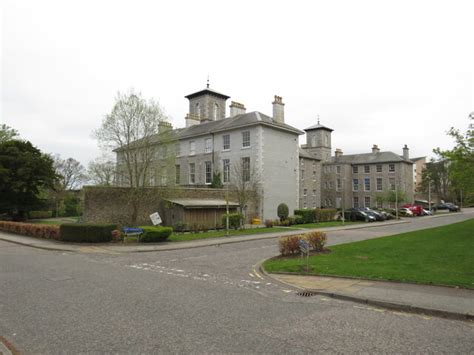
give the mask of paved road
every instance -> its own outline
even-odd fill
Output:
[[[262,353],[314,352],[427,353],[474,353],[474,324],[388,311],[318,296],[303,298],[285,286],[261,278],[251,267],[261,260],[277,253],[276,239],[176,251],[124,254],[88,254],[46,251],[0,242],[0,333],[23,353],[108,352],[112,353],[227,352]],[[440,218],[418,219],[409,224],[330,233],[329,242],[333,244],[447,223],[472,217],[468,215],[455,214]]]

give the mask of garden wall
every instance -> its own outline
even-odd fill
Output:
[[[131,196],[132,190],[128,188],[116,187],[106,187],[86,186],[84,189],[84,204],[83,221],[89,223],[116,223],[120,225],[130,224],[132,219],[133,207],[133,197]],[[170,198],[187,198],[210,199],[225,199],[226,190],[222,189],[200,188],[180,188],[174,189],[154,187],[150,188],[146,188],[140,199],[137,217],[136,225],[151,225],[151,221],[149,215],[158,211],[161,216],[165,216],[164,209],[163,199]],[[236,202],[236,199],[232,192],[229,192],[229,199]],[[163,224],[167,225],[165,219]]]

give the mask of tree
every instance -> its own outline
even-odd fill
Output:
[[[57,154],[54,158],[54,166],[59,177],[59,184],[60,189],[65,190],[73,190],[78,189],[87,181],[87,177],[85,169],[83,165],[78,161],[71,157],[63,159]]]
[[[28,212],[33,210],[40,209],[44,203],[39,197],[41,190],[44,189],[53,188],[57,180],[57,176],[53,166],[53,161],[51,157],[43,153],[28,141],[12,140],[0,143],[0,213],[7,213],[16,220],[25,220]]]
[[[289,212],[289,208],[288,207],[285,203],[282,203],[278,205],[277,210],[277,214],[281,221],[288,219]]]
[[[96,185],[103,186],[110,186],[114,183],[116,167],[114,162],[111,157],[104,155],[90,162],[88,166],[88,175],[91,182]]]
[[[153,100],[144,100],[140,94],[131,90],[125,94],[118,93],[116,100],[111,112],[104,117],[101,127],[93,133],[100,144],[107,148],[112,149],[117,153],[117,184],[123,186],[130,187],[129,199],[132,208],[131,223],[136,222],[141,201],[145,187],[155,184],[157,176],[161,182],[166,182],[174,166],[174,155],[172,149],[168,149],[171,144],[175,142],[173,132],[162,107]]]
[[[469,115],[470,124],[465,134],[462,134],[459,130],[452,127],[447,134],[455,140],[455,146],[450,150],[441,150],[439,147],[433,150],[441,160],[447,161],[447,167],[450,185],[456,196],[460,199],[462,193],[467,201],[474,200],[474,116],[474,112]]]
[[[18,132],[15,129],[11,128],[5,124],[1,124],[0,127],[0,143],[2,143],[13,139],[18,136]]]
[[[421,188],[424,193],[428,193],[429,190],[437,196],[438,200],[449,200],[451,195],[451,186],[449,172],[449,161],[445,160],[438,156],[437,160],[433,158],[426,164],[426,166],[422,172],[422,181]]]
[[[250,157],[244,157],[232,166],[231,183],[239,204],[240,213],[244,215],[249,202],[258,203],[260,195],[260,178],[255,168],[251,163]]]

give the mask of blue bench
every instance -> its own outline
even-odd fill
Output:
[[[123,227],[122,230],[126,237],[137,236],[138,236],[138,242],[142,233],[143,235],[143,229],[134,227]]]

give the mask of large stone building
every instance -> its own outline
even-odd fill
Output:
[[[259,199],[246,209],[247,218],[258,217],[263,220],[277,218],[277,205],[286,202],[292,215],[294,209],[324,207],[347,208],[355,206],[388,207],[380,202],[380,194],[395,189],[405,192],[410,203],[413,199],[413,170],[406,145],[401,156],[391,152],[381,152],[376,145],[370,154],[343,155],[339,149],[332,157],[331,136],[333,130],[318,123],[306,129],[306,144],[299,146],[298,137],[304,132],[285,123],[284,104],[281,97],[274,96],[272,117],[257,111],[247,113],[244,104],[231,101],[229,116],[226,112],[226,102],[230,97],[208,87],[185,97],[189,100],[189,111],[185,119],[185,128],[173,129],[173,167],[160,166],[164,160],[156,159],[155,168],[150,171],[149,182],[150,186],[171,184],[189,187],[210,187],[215,173],[219,173],[225,188],[241,182],[256,183]],[[119,168],[123,152],[117,151],[117,160]]]

